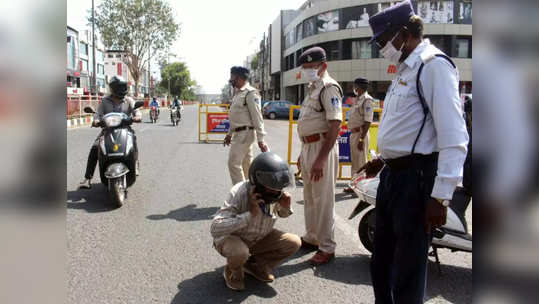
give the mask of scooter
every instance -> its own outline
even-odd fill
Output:
[[[110,198],[116,206],[121,207],[127,197],[127,188],[134,184],[136,177],[136,168],[138,165],[138,160],[134,144],[134,133],[128,126],[132,124],[132,118],[124,113],[113,112],[104,115],[99,125],[104,130],[99,140],[100,147],[98,157],[99,169],[101,182],[107,189]],[[96,113],[90,106],[83,109],[85,113]],[[144,102],[135,102],[135,109],[143,106]]]
[[[459,251],[468,252],[472,252],[472,235],[468,233],[467,223],[465,217],[465,212],[471,200],[470,196],[466,194],[463,188],[457,187],[450,205],[447,210],[447,220],[445,225],[439,228],[434,230],[431,246],[433,250],[429,255],[434,257],[440,272],[440,263],[438,255],[438,249],[443,248],[449,249],[453,252]],[[358,234],[361,242],[368,251],[373,252],[375,224],[375,215],[376,195],[379,182],[379,176],[372,178],[365,178],[365,174],[355,174],[350,182],[350,186],[358,197],[359,201],[357,205],[350,215],[348,219],[352,219],[362,212],[365,211],[361,218],[358,228]]]
[[[171,121],[173,125],[173,126],[177,126],[179,121],[181,120],[181,113],[179,108],[177,107],[171,107],[170,110],[170,115]]]
[[[156,107],[155,106],[151,106],[150,113],[150,118],[152,123],[156,123],[158,118],[158,112]]]

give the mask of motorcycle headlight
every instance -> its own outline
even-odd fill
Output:
[[[107,116],[109,117],[104,117],[104,122],[107,127],[116,127],[120,125],[122,121],[122,117],[120,116]]]

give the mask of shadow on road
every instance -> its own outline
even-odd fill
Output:
[[[197,208],[195,204],[190,204],[183,207],[173,210],[166,214],[162,215],[157,214],[147,216],[148,219],[152,220],[156,220],[171,219],[179,221],[195,221],[208,220],[220,209],[219,207]]]
[[[67,209],[79,209],[84,210],[89,213],[107,212],[116,209],[117,207],[111,204],[106,190],[102,184],[93,184],[91,189],[85,189],[70,191],[67,192]]]
[[[260,282],[249,276],[245,275],[245,284],[246,290],[239,292],[230,290],[225,284],[222,273],[224,268],[220,267],[213,271],[200,274],[192,278],[179,283],[178,288],[178,292],[171,302],[172,304],[197,303],[241,303],[249,297],[253,295],[262,298],[270,298],[275,297],[277,293],[274,288],[267,284]]]

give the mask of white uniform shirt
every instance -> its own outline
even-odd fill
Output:
[[[261,99],[257,90],[246,83],[244,86],[236,91],[230,106],[229,115],[230,128],[229,129],[229,134],[232,134],[237,127],[254,127],[256,132],[258,141],[263,141],[264,135],[265,135],[263,119],[261,109]]]
[[[462,176],[462,169],[467,150],[468,136],[462,110],[462,104],[458,91],[459,77],[458,72],[446,59],[436,57],[424,65],[420,78],[420,82],[424,98],[429,109],[429,113],[423,130],[415,148],[415,153],[428,155],[434,152],[439,152],[437,175],[432,193],[432,197],[443,199],[451,199],[454,191]],[[405,61],[399,64],[397,75],[388,90],[384,103],[383,114],[378,133],[378,148],[381,153],[382,158],[391,159],[409,155],[419,131],[424,116],[422,107],[417,93],[416,84],[417,73],[423,58],[427,58],[433,54],[443,54],[426,38],[409,56]]]

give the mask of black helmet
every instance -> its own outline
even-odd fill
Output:
[[[265,202],[269,204],[275,202],[280,198],[283,189],[293,184],[293,178],[288,167],[287,163],[276,154],[272,152],[265,152],[258,155],[251,164],[249,170],[249,179],[251,184],[255,186],[256,192],[261,194]]]
[[[113,76],[110,81],[109,83],[109,87],[113,95],[121,99],[123,99],[127,94],[128,90],[128,86],[126,81],[120,76]]]

